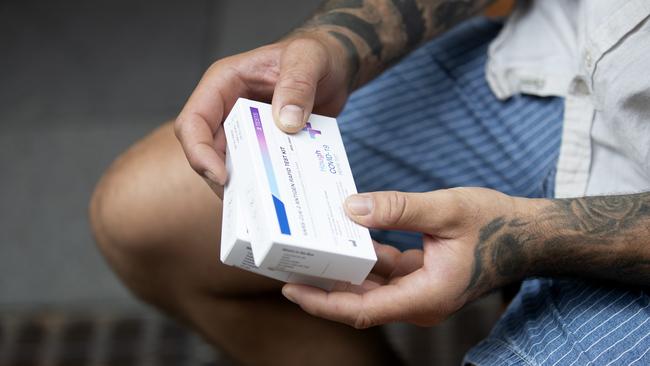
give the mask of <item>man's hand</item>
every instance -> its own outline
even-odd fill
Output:
[[[311,32],[298,34],[275,44],[267,46],[242,54],[223,59],[213,64],[206,72],[176,120],[175,130],[192,168],[206,179],[215,192],[219,192],[227,177],[224,161],[226,144],[222,123],[238,98],[244,97],[265,101],[272,100],[274,117],[279,127],[288,132],[296,132],[302,129],[306,120],[313,109],[325,114],[334,115],[340,112],[347,98],[349,81],[351,77],[345,49],[330,33]]]
[[[372,228],[409,230],[424,233],[423,250],[413,250],[402,253],[389,246],[377,244],[378,263],[362,286],[340,285],[331,292],[300,285],[284,285],[283,294],[311,314],[362,328],[395,321],[404,321],[422,325],[433,325],[443,320],[468,302],[504,285],[531,276],[556,276],[603,280],[628,286],[650,287],[650,193],[554,200],[515,198],[488,189],[472,188],[459,188],[425,193],[380,192],[351,196],[346,203],[348,215],[359,224]]]
[[[401,253],[391,246],[376,244],[378,260],[373,272],[361,286],[341,285],[330,293],[312,287],[299,285],[285,285],[283,292],[286,297],[297,303],[306,311],[314,315],[345,323],[358,328],[363,328],[395,321],[405,321],[420,325],[432,325],[441,321],[459,309],[466,303],[505,283],[522,278],[526,269],[513,267],[506,277],[498,273],[499,269],[490,267],[482,258],[495,235],[507,225],[521,225],[526,218],[531,217],[522,201],[488,189],[464,188],[421,193],[381,192],[351,196],[346,203],[348,215],[359,224],[372,228],[416,231],[424,234],[423,250],[412,250]]]
[[[302,129],[311,111],[335,116],[342,108],[351,90],[367,82],[423,42],[449,29],[459,22],[479,13],[492,0],[449,1],[445,0],[371,1],[350,1],[326,0],[311,19],[280,42],[216,62],[207,71],[178,117],[175,125],[176,133],[192,168],[205,178],[218,195],[227,177],[224,164],[225,138],[221,124],[238,97],[267,101],[272,100],[274,117],[280,128],[287,132],[296,132]]]

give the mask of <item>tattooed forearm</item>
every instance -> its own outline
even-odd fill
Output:
[[[480,231],[474,254],[474,261],[471,276],[465,292],[471,297],[475,297],[493,289],[528,276],[573,276],[590,279],[601,279],[636,286],[650,286],[650,193],[630,195],[593,197],[573,199],[547,200],[541,209],[533,215],[525,217],[499,217],[486,224]]]
[[[355,85],[359,85],[367,81],[423,42],[449,29],[459,22],[477,14],[489,4],[491,0],[330,0],[323,3],[315,15],[302,27],[295,31],[297,33],[323,30],[332,35],[343,45],[355,73],[350,78],[356,80]],[[354,51],[349,47],[354,45]]]
[[[405,33],[406,43],[406,49],[411,49],[418,45],[424,39],[426,31],[425,18],[420,9],[421,9],[415,1],[401,0],[392,0],[393,5],[399,14],[403,24],[403,32]]]
[[[593,235],[598,235],[605,236],[612,233],[619,232],[625,229],[631,228],[638,224],[638,220],[650,216],[650,203],[645,195],[641,195],[631,196],[626,195],[622,196],[595,197],[570,200],[558,200],[554,201],[557,207],[567,214],[567,222],[573,230],[580,231]]]
[[[320,6],[317,13],[326,13],[333,10],[344,9],[349,9],[362,8],[363,6],[364,0],[330,0],[328,1],[324,1]]]
[[[348,85],[348,89],[353,89],[357,83],[358,73],[359,67],[360,69],[358,52],[353,42],[345,35],[335,31],[329,31],[329,33],[336,38],[342,44],[346,51],[351,57],[349,57],[350,61],[350,77]]]
[[[383,45],[373,24],[356,15],[343,12],[329,12],[318,18],[318,24],[324,24],[346,28],[364,40],[369,48],[370,52],[376,57],[380,57],[383,50]]]

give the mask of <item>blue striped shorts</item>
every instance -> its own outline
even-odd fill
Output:
[[[417,50],[373,81],[353,94],[339,118],[340,126],[359,191],[397,190],[406,191],[423,191],[460,186],[488,187],[514,196],[553,198],[554,179],[560,144],[563,115],[563,99],[517,95],[503,101],[496,98],[485,81],[485,66],[489,42],[498,34],[501,24],[478,18],[467,22]],[[522,288],[488,338],[471,350],[466,357],[466,362],[479,365],[606,364],[650,364],[650,298],[645,291],[607,287],[581,281],[537,278],[525,281]],[[372,236],[377,240],[404,249],[421,247],[421,238],[417,233],[377,231]]]

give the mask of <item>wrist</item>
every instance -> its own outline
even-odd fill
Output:
[[[540,271],[539,264],[544,254],[542,245],[550,231],[540,222],[539,217],[549,205],[549,199],[534,199],[518,197],[512,197],[513,204],[512,209],[502,216],[499,229],[491,239],[490,244],[490,253],[492,260],[494,280],[494,287],[498,288],[521,281],[528,277],[539,275]]]
[[[492,198],[486,209],[479,212],[489,213],[487,221],[480,220],[480,225],[478,229],[478,240],[474,249],[474,264],[466,291],[471,301],[488,293],[536,274],[536,261],[539,254],[537,240],[542,230],[537,223],[537,216],[544,205],[544,200],[531,199],[515,197],[500,194]]]
[[[556,233],[556,229],[548,225],[546,221],[541,218],[547,215],[548,208],[552,205],[551,200],[547,199],[541,199],[521,198],[516,198],[517,204],[517,208],[514,215],[521,224],[516,230],[522,258],[521,271],[514,280],[519,281],[531,276],[539,276],[544,274],[549,253],[545,249],[545,243],[553,237]],[[518,226],[513,223],[512,226]]]

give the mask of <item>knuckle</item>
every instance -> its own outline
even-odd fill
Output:
[[[401,192],[392,191],[387,193],[384,199],[383,209],[381,211],[381,215],[380,220],[383,224],[388,225],[396,225],[404,221],[407,210],[407,200],[406,195],[399,193]]]
[[[190,135],[193,127],[190,122],[191,121],[180,116],[174,121],[174,133],[181,144],[184,153],[189,164],[194,170],[200,174],[202,174],[200,163],[200,144],[192,141],[192,139],[185,137]]]
[[[185,149],[185,154],[188,162],[191,168],[195,170],[197,173],[202,174],[199,157],[195,147],[192,147]]]
[[[306,75],[302,73],[290,73],[287,75],[285,75],[279,83],[279,87],[283,90],[293,92],[299,94],[307,94],[314,93],[316,89],[316,85],[314,81]]]
[[[182,142],[182,131],[184,127],[183,118],[179,116],[175,120],[173,124],[173,127],[174,133],[177,139]]]
[[[473,210],[477,208],[471,204],[471,199],[463,188],[453,188],[447,190],[447,201],[446,206],[449,220],[449,224],[459,223],[470,216]]]
[[[324,50],[324,46],[322,42],[312,37],[303,37],[294,39],[290,42],[287,48],[288,51],[293,51],[302,53],[307,52],[320,52]]]
[[[215,75],[219,74],[226,59],[223,59],[216,61],[209,65],[205,70],[202,75],[201,80],[200,82],[205,80],[210,79]]]
[[[202,77],[201,82],[208,80],[215,80],[218,78],[222,78],[227,80],[237,76],[238,75],[237,66],[239,64],[235,56],[231,56],[219,60],[214,62],[207,68]]]
[[[207,76],[212,74],[218,72],[224,63],[228,63],[228,62],[231,57],[228,57],[221,59],[214,62],[207,68],[203,76]]]

